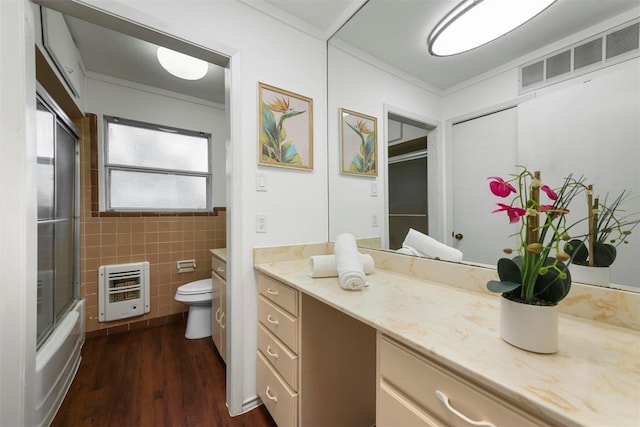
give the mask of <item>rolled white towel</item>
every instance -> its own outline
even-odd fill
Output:
[[[424,257],[437,258],[441,260],[456,262],[460,262],[463,257],[463,253],[457,249],[446,245],[428,236],[413,229],[410,229],[403,243],[403,247],[409,248],[415,250]]]
[[[336,277],[338,276],[336,265],[336,256],[332,254],[330,255],[317,255],[309,257],[310,265],[310,269],[309,276],[313,278]],[[363,265],[364,274],[369,274],[373,273],[375,269],[375,264],[372,256],[368,254],[359,254]]]
[[[418,251],[414,248],[408,245],[404,244],[403,244],[402,248],[397,251],[400,252],[400,253],[413,256],[423,257],[425,255],[423,255]]]
[[[360,290],[366,284],[366,277],[363,268],[363,264],[357,246],[356,241],[354,236],[348,233],[344,233],[337,236],[335,242],[335,252],[336,268],[338,275],[340,285],[343,289],[354,290]]]

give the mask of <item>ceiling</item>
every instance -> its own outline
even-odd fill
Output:
[[[333,0],[240,0],[245,4],[316,37],[325,40],[330,38],[375,58],[415,78],[436,89],[445,90],[475,76],[486,72],[609,18],[639,7],[639,0],[559,0],[535,19],[496,41],[463,54],[445,58],[432,57],[427,53],[426,40],[430,29],[461,0]],[[171,76],[160,67],[155,56],[156,45],[71,17],[65,17],[87,71],[155,87],[224,105],[224,69],[211,63],[206,77],[198,81],[186,81]],[[355,11],[359,12],[349,20]]]

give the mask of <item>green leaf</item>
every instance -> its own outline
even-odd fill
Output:
[[[583,264],[587,261],[588,255],[588,251],[583,241],[577,239],[573,239],[564,245],[564,251],[572,257],[572,262],[576,264]]]
[[[540,299],[554,304],[566,297],[569,292],[571,284],[571,276],[567,266],[563,263],[558,261],[548,256],[543,265],[548,267],[555,264],[556,268],[550,267],[545,275],[539,275],[535,282],[534,295]],[[567,275],[564,280],[560,277],[561,272]],[[557,267],[560,271],[556,270]]]
[[[522,277],[519,257],[515,257],[514,259],[502,258],[498,260],[497,267],[498,274],[501,280],[502,281],[520,283],[522,282]]]
[[[510,292],[523,286],[519,283],[508,281],[498,281],[492,280],[487,283],[487,289],[492,292],[499,293],[503,293]]]
[[[291,142],[287,142],[282,145],[281,150],[281,162],[288,164],[302,164],[301,158],[297,152],[295,145]]]
[[[617,252],[616,248],[612,245],[603,243],[595,242],[594,245],[594,265],[600,267],[606,267],[610,266],[614,262],[616,258]]]
[[[353,158],[351,163],[348,169],[352,172],[364,172],[364,168],[363,159],[361,155],[356,154]]]

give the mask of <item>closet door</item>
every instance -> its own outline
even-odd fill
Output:
[[[517,247],[518,243],[517,238],[507,238],[510,234],[518,232],[519,224],[510,225],[507,216],[502,213],[492,214],[497,202],[504,202],[490,193],[488,176],[498,176],[508,179],[509,175],[516,171],[517,157],[517,108],[511,108],[453,125],[453,245],[463,252],[463,260],[494,265],[503,254],[502,249],[506,247]]]

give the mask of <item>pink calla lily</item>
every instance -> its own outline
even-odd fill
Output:
[[[499,197],[505,198],[511,193],[516,193],[516,189],[509,183],[504,181],[501,177],[489,177],[486,179],[493,179],[490,183],[490,189],[493,194]]]
[[[517,223],[520,217],[526,215],[527,212],[526,209],[521,208],[503,204],[501,203],[497,203],[499,208],[491,212],[493,213],[506,211],[511,223]]]

